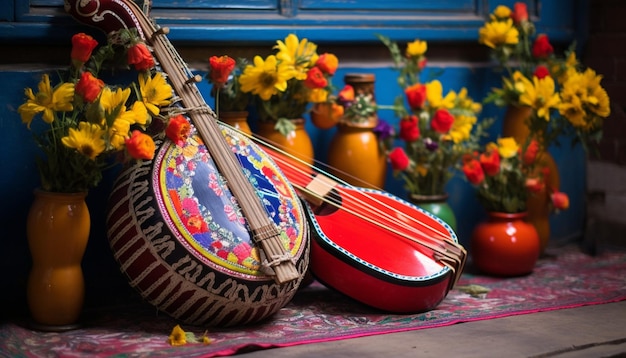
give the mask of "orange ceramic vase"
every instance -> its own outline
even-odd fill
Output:
[[[340,122],[336,132],[329,145],[328,153],[328,163],[333,174],[354,186],[378,189],[383,188],[385,183],[386,167],[386,156],[379,146],[378,139],[373,130],[376,125],[376,121],[369,121],[365,123],[358,123]]]
[[[279,148],[310,165],[314,165],[314,151],[311,139],[305,128],[305,123],[304,119],[294,119],[292,121],[295,126],[295,130],[286,136],[281,133],[274,128],[275,124],[274,122],[260,122],[256,133],[270,144]]]
[[[548,244],[551,235],[550,224],[550,193],[545,189],[530,196],[527,201],[527,220],[532,223],[535,227],[539,236],[542,253]],[[520,145],[526,142],[529,135],[529,130],[525,122],[527,118],[531,115],[531,107],[525,107],[509,106],[506,111],[503,123],[503,137],[513,137]],[[547,167],[546,186],[558,191],[560,184],[560,180],[558,168],[552,156],[546,151],[542,151],[538,153],[536,161],[536,170],[539,171]]]
[[[473,231],[470,244],[470,248],[474,266],[484,273],[499,276],[518,276],[532,272],[540,254],[540,246],[538,234],[534,226],[524,220],[528,213],[505,213],[491,212],[486,222],[479,223]]]
[[[90,227],[90,215],[85,201],[86,193],[55,193],[35,190],[35,198],[27,218],[27,237],[32,259],[32,265],[27,284],[27,299],[34,324],[45,329],[58,330],[73,328],[78,321],[84,303],[84,281],[81,263],[89,237]]]
[[[219,117],[220,121],[221,121],[242,132],[242,133],[250,135],[252,133],[247,121],[249,112],[245,111],[227,111],[223,112],[220,112]]]

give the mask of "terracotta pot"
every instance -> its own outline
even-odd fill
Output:
[[[40,328],[54,330],[70,329],[77,323],[83,306],[84,296],[84,280],[81,264],[88,240],[90,229],[90,215],[85,201],[86,193],[54,193],[37,190],[27,218],[27,238],[33,262],[27,285],[27,298],[32,318]]]
[[[538,234],[534,226],[524,220],[527,216],[527,212],[511,214],[507,213],[490,212],[487,221],[478,224],[473,231],[470,244],[470,249],[474,266],[484,273],[500,276],[517,276],[532,273],[540,253],[540,246]]]
[[[293,119],[292,121],[295,126],[295,130],[286,136],[281,133],[274,128],[275,124],[274,122],[260,122],[258,128],[258,135],[266,140],[271,144],[281,149],[307,163],[313,166],[314,160],[314,151],[311,139],[305,128],[305,123],[304,119]]]
[[[455,214],[447,201],[449,195],[446,194],[442,195],[409,195],[409,201],[439,218],[445,222],[456,232],[457,223]]]
[[[248,115],[249,113],[246,111],[226,111],[224,112],[220,112],[219,116],[219,120],[244,133],[250,135],[252,132],[247,121]]]
[[[386,172],[386,156],[379,146],[378,139],[373,131],[377,122],[355,123],[341,122],[338,126],[337,131],[331,140],[328,151],[328,163],[331,168],[330,170],[333,174],[354,186],[379,189],[384,187]]]
[[[540,240],[541,252],[544,251],[549,242],[550,236],[550,193],[545,189],[530,196],[527,201],[527,220],[535,226]],[[531,114],[531,107],[525,107],[509,106],[506,111],[504,116],[502,133],[504,137],[513,137],[521,145],[527,140],[530,133],[525,121]],[[560,179],[558,167],[548,151],[542,151],[537,154],[536,164],[536,170],[539,171],[547,167],[549,174],[546,178],[546,187],[550,187],[557,191],[560,186]]]

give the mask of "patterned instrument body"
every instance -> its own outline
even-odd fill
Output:
[[[109,241],[113,252],[129,282],[146,300],[160,310],[186,323],[209,326],[228,326],[252,323],[269,317],[290,301],[301,283],[309,263],[309,232],[301,201],[279,168],[261,148],[246,137],[224,125],[218,125],[218,138],[224,137],[228,149],[232,151],[245,177],[244,182],[250,183],[270,222],[278,227],[280,244],[291,257],[300,278],[278,284],[263,252],[253,238],[249,225],[237,200],[198,131],[193,126],[192,134],[181,147],[168,140],[158,143],[154,159],[125,167],[115,182],[110,198],[107,221]],[[145,15],[129,0],[66,0],[66,10],[80,21],[110,33],[118,29],[135,27],[145,39],[155,35],[140,25],[146,22]]]

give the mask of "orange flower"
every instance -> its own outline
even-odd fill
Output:
[[[554,51],[552,46],[549,41],[548,36],[544,34],[539,34],[533,44],[532,51],[533,56],[538,59],[544,59],[550,56]]]
[[[330,75],[334,75],[338,67],[338,58],[334,54],[328,53],[324,53],[319,56],[316,62],[315,66],[319,67],[322,72]]]
[[[72,38],[72,43],[71,58],[73,62],[77,68],[81,67],[84,63],[88,61],[91,55],[93,50],[98,44],[98,42],[90,36],[84,33],[77,33]]]
[[[171,140],[178,146],[182,146],[187,139],[190,133],[191,127],[189,122],[184,116],[180,114],[171,118],[165,131],[166,136]]]
[[[413,115],[404,117],[399,124],[400,125],[399,136],[402,139],[408,142],[413,142],[419,139],[420,133],[417,116]]]
[[[567,194],[558,191],[551,194],[551,200],[553,205],[556,210],[564,210],[569,208],[569,199],[567,195]]]
[[[101,91],[104,86],[104,82],[94,76],[93,76],[91,72],[86,71],[82,73],[80,78],[75,87],[75,93],[79,94],[83,98],[85,102],[92,103],[96,100]]]
[[[345,85],[343,89],[338,93],[338,98],[341,103],[351,102],[355,100],[355,93],[354,88],[350,85]]]
[[[464,164],[463,162],[462,170],[468,180],[471,184],[476,185],[480,184],[484,179],[484,172],[480,162],[473,157],[469,157],[464,159]]]
[[[139,71],[145,71],[153,68],[155,64],[154,59],[152,55],[146,45],[142,43],[138,43],[128,48],[128,64],[133,65]]]
[[[307,71],[307,76],[304,82],[307,87],[312,89],[323,88],[327,86],[328,82],[324,75],[322,71],[319,67],[313,67]]]
[[[389,153],[388,157],[393,170],[396,171],[402,171],[408,168],[410,161],[408,157],[403,148],[399,147],[396,147]]]
[[[448,110],[441,108],[436,111],[433,117],[431,124],[431,128],[437,132],[443,134],[448,133],[452,126],[454,122],[454,117]]]
[[[235,67],[236,61],[230,57],[226,55],[218,57],[216,56],[209,57],[209,62],[210,67],[209,72],[209,79],[216,87],[220,88],[224,86]]]
[[[492,176],[496,175],[500,170],[500,157],[497,148],[492,148],[484,153],[480,154],[479,161],[482,168],[487,175]]]
[[[413,85],[406,88],[405,93],[409,105],[412,110],[416,110],[421,109],[426,101],[427,96],[426,95],[426,86],[418,83]]]
[[[154,153],[156,148],[155,144],[152,138],[148,135],[138,130],[134,130],[131,135],[131,137],[125,140],[126,147],[129,154],[132,158],[137,159],[143,159],[150,160],[154,157]]]

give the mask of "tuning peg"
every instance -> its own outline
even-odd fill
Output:
[[[155,40],[154,39],[156,36],[165,35],[169,34],[170,30],[169,31],[169,27],[161,27],[158,29],[152,34],[151,39]]]
[[[198,83],[202,81],[202,76],[198,75],[193,76],[189,78],[185,81],[185,84]]]

